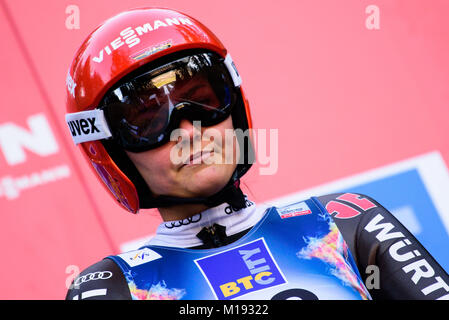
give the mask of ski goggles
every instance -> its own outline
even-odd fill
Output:
[[[155,148],[167,142],[170,138],[171,131],[179,127],[180,120],[200,121],[202,126],[210,126],[220,123],[229,117],[232,109],[239,98],[240,77],[229,54],[225,59],[214,53],[209,52],[190,55],[173,61],[134,77],[129,80],[122,81],[108,91],[97,109],[82,112],[67,114],[66,119],[75,144],[88,141],[106,139],[114,139],[123,149],[133,152],[140,152]]]

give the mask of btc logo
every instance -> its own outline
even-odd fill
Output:
[[[273,258],[263,238],[254,241],[211,256],[199,259],[195,261],[218,299],[231,299],[256,291],[286,283],[285,279]]]

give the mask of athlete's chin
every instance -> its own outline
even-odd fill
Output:
[[[227,165],[213,165],[203,165],[199,166],[189,174],[187,179],[188,187],[189,191],[196,196],[200,196],[205,197],[210,196],[216,193],[222,189],[227,183],[230,179],[234,170],[233,166]]]

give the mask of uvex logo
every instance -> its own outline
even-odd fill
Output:
[[[77,136],[84,134],[86,135],[91,134],[96,132],[100,133],[100,131],[95,125],[96,118],[85,118],[87,119],[83,119],[68,121],[68,123],[72,136]]]
[[[112,136],[104,116],[103,110],[96,109],[74,113],[70,113],[66,114],[66,121],[69,128],[71,132],[72,138],[75,144],[78,144],[84,142],[104,139],[108,138]]]

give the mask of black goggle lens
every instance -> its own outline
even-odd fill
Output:
[[[212,126],[225,120],[231,114],[231,110],[237,99],[237,90],[224,64],[223,59],[212,53],[202,53],[180,59],[145,73],[123,84],[107,93],[103,101],[103,109],[114,137],[119,144],[126,150],[134,152],[139,152],[151,149],[161,145],[169,140],[171,131],[177,128],[181,119],[187,119],[191,121],[201,121],[201,126]]]

